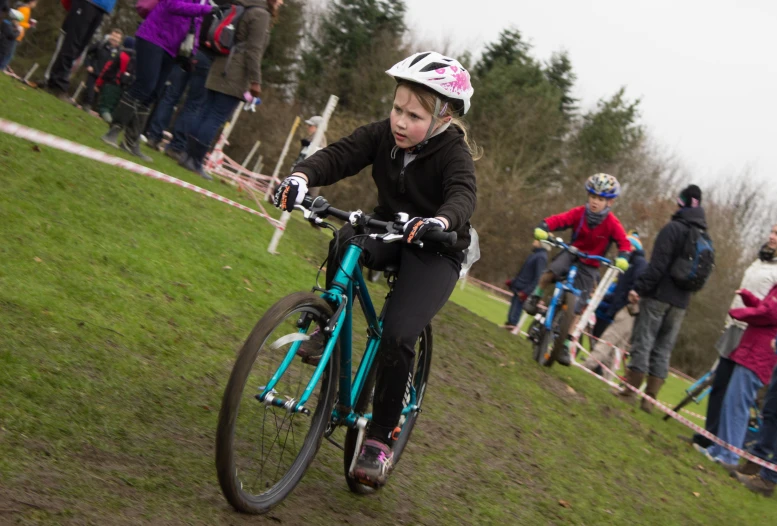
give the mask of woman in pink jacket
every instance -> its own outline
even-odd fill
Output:
[[[771,374],[777,364],[777,355],[770,344],[777,334],[777,285],[772,288],[764,299],[760,300],[749,290],[741,290],[737,291],[746,307],[730,309],[729,315],[734,319],[748,324],[739,345],[728,358],[736,363],[723,403],[718,430],[718,438],[739,448],[743,445],[752,406],[758,390],[770,381]],[[695,448],[730,470],[736,468],[739,458],[735,453],[715,444],[706,449],[694,443]]]

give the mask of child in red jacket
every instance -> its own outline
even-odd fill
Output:
[[[566,212],[545,218],[534,231],[535,238],[539,240],[549,239],[549,232],[573,228],[571,246],[591,255],[603,256],[613,241],[617,244],[619,254],[616,260],[616,266],[624,271],[628,268],[628,253],[631,249],[626,233],[619,220],[611,211],[611,205],[620,192],[620,185],[615,177],[604,173],[599,173],[588,178],[584,186],[588,194],[588,201],[586,205],[573,208]],[[554,258],[547,270],[541,277],[538,285],[533,294],[524,304],[524,310],[530,315],[536,315],[538,301],[549,287],[557,281],[565,279],[571,266],[578,257],[565,250]],[[589,295],[598,281],[598,261],[580,258],[574,286],[582,292],[576,307],[576,313],[580,314],[581,307],[585,305]],[[563,365],[570,365],[571,357],[567,346],[557,361]]]

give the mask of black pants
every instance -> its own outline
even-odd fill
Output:
[[[84,104],[89,105],[90,107],[94,105],[96,92],[95,91],[95,85],[99,75],[89,74],[85,83]]]
[[[717,436],[721,410],[728,385],[735,367],[736,363],[729,359],[721,357],[718,365],[716,369],[711,391],[709,397],[705,425],[706,430]],[[713,442],[700,434],[694,434],[694,442],[706,448],[712,446]]]
[[[72,0],[71,8],[66,17],[61,30],[65,35],[62,45],[57,55],[53,58],[47,83],[49,88],[68,93],[72,65],[90,42],[92,37],[102,21],[104,11],[86,0]]]
[[[408,378],[413,368],[416,343],[423,330],[447,301],[456,285],[462,261],[454,256],[441,255],[399,242],[389,244],[366,238],[353,240],[363,248],[361,263],[374,270],[383,270],[389,265],[397,265],[399,269],[397,280],[384,317],[382,340],[377,355],[377,371],[372,422],[368,431],[370,437],[387,443],[399,420],[403,406],[403,400]],[[354,228],[348,224],[339,231],[339,251],[334,239],[330,244],[330,259],[327,265],[327,286],[331,285],[348,242],[355,234]]]

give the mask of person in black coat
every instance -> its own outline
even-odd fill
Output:
[[[85,89],[83,109],[86,111],[90,110],[94,104],[95,98],[95,84],[106,63],[117,57],[120,52],[120,47],[122,40],[122,31],[118,29],[113,29],[105,38],[91,45],[88,49],[86,55],[86,69],[88,74]]]
[[[619,277],[614,290],[603,299],[602,303],[607,303],[606,308],[597,311],[597,320],[593,330],[594,337],[599,338],[613,321],[617,313],[627,306],[629,293],[633,289],[637,279],[644,273],[648,265],[638,232],[631,230],[627,236],[632,246],[632,251],[629,255],[629,268],[623,275]]]
[[[533,244],[533,250],[520,269],[517,275],[506,283],[509,289],[513,292],[513,296],[507,318],[507,322],[503,327],[511,331],[519,321],[522,310],[522,305],[525,299],[533,292],[536,287],[540,277],[547,267],[548,259],[548,252],[551,248],[551,244],[535,240]]]
[[[636,282],[629,294],[629,301],[634,304],[639,303],[639,313],[635,322],[630,359],[626,373],[626,381],[638,388],[647,373],[648,381],[645,393],[652,397],[656,397],[668,373],[670,358],[690,300],[691,292],[678,286],[670,275],[672,265],[676,259],[682,256],[692,226],[706,231],[707,226],[704,210],[701,206],[702,196],[701,189],[695,185],[690,185],[681,192],[677,201],[679,209],[672,217],[671,221],[661,229],[655,241],[649,266]],[[628,388],[619,394],[631,402],[636,395]],[[643,400],[642,409],[648,412],[652,412],[652,405]]]

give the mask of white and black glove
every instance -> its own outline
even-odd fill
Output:
[[[276,191],[274,198],[274,202],[275,206],[289,212],[293,211],[295,205],[301,204],[308,191],[307,182],[304,178],[292,175],[284,179]]]
[[[404,242],[408,243],[412,243],[423,238],[423,235],[431,230],[437,230],[444,231],[446,226],[443,221],[435,218],[426,218],[414,217],[406,222],[404,226],[403,237]]]

